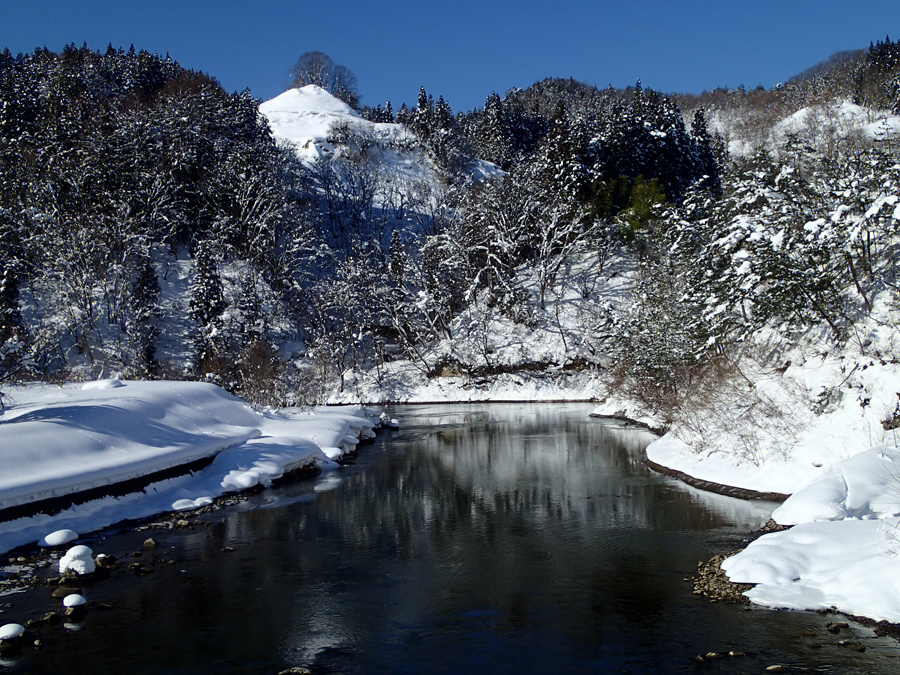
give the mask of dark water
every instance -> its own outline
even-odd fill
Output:
[[[639,460],[643,438],[588,417],[590,405],[493,404],[457,406],[412,406],[395,409],[403,430],[382,434],[375,445],[362,447],[358,464],[310,481],[264,491],[239,508],[210,515],[208,527],[154,534],[162,547],[140,557],[157,571],[144,578],[122,571],[84,591],[88,598],[109,608],[94,607],[78,631],[59,628],[42,633],[43,650],[27,649],[18,660],[2,662],[0,673],[274,673],[298,665],[317,673],[762,673],[771,664],[783,664],[789,672],[900,673],[897,643],[858,626],[835,637],[824,629],[831,616],[710,604],[694,596],[686,579],[700,560],[739,547],[746,534],[766,520],[772,506],[707,495],[648,471]],[[0,623],[54,607],[47,591],[0,598],[14,605],[0,614]],[[96,538],[95,553],[137,549],[148,533],[123,533]],[[694,656],[729,649],[747,653],[697,665]],[[860,655],[837,644],[845,638],[859,639],[868,649]]]

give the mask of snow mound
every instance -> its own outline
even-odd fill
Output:
[[[309,164],[322,157],[330,157],[335,150],[328,140],[329,132],[333,125],[341,122],[362,125],[370,124],[362,118],[349,106],[316,85],[309,85],[301,88],[289,90],[259,106],[260,113],[267,118],[273,135],[294,145],[300,158]]]
[[[821,477],[795,493],[773,513],[772,517],[777,523],[785,525],[828,520],[841,520],[846,518],[867,519],[900,516],[900,450],[893,448],[874,448],[860,453],[837,465],[828,475]]]
[[[24,634],[25,630],[22,625],[14,623],[9,623],[0,627],[0,641],[9,641],[14,640],[20,637]]]
[[[743,551],[724,561],[722,568],[733,582],[758,584],[745,594],[754,602],[765,606],[812,610],[837,607],[843,611],[867,616],[877,620],[900,621],[900,590],[896,581],[900,576],[900,501],[900,449],[881,447],[862,452],[837,465],[833,470],[798,491],[773,513],[773,519],[782,524],[800,523],[788,530],[766,535],[753,542]]]
[[[259,107],[260,113],[266,118],[274,136],[293,145],[299,158],[307,165],[311,165],[321,158],[332,158],[337,150],[329,140],[335,125],[344,125],[356,132],[381,142],[383,151],[388,147],[415,138],[403,125],[386,123],[373,123],[363,118],[348,105],[317,85],[308,85],[298,89],[291,89],[272,99],[264,102]],[[402,158],[398,155],[392,157],[394,163],[402,163]]]
[[[57,547],[71,542],[78,538],[78,534],[74,531],[70,529],[61,529],[48,534],[41,538],[38,543],[41,547]]]
[[[61,575],[70,572],[79,575],[89,574],[95,571],[96,567],[93,558],[93,551],[89,547],[81,545],[70,548],[59,561],[59,571]]]

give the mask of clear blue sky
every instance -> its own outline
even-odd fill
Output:
[[[363,104],[415,102],[421,85],[433,96],[443,95],[455,112],[481,106],[488,94],[526,86],[546,77],[570,77],[603,87],[625,87],[641,78],[643,85],[665,92],[699,92],[719,86],[770,87],[839,51],[867,47],[872,40],[900,38],[900,0],[738,0],[616,0],[520,0],[516,1],[460,0],[456,2],[345,0],[247,2],[243,0],[83,0],[5,0],[0,19],[0,45],[15,54],[45,46],[57,52],[70,43],[104,51],[108,44],[170,55],[183,66],[212,74],[229,92],[249,88],[255,97],[268,100],[284,90],[290,68],[302,52],[321,50],[356,74]]]

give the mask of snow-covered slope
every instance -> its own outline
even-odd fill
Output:
[[[889,112],[862,107],[847,100],[839,100],[821,104],[803,107],[781,119],[768,124],[760,118],[766,113],[751,109],[743,111],[739,108],[713,111],[709,113],[709,122],[711,130],[718,132],[727,142],[729,153],[734,157],[748,157],[761,150],[776,153],[792,134],[805,144],[824,150],[838,143],[855,142],[869,142],[894,138],[900,136],[900,117]]]
[[[383,171],[401,176],[408,181],[434,178],[434,166],[419,145],[415,136],[402,125],[390,123],[374,123],[364,119],[348,105],[315,84],[299,88],[291,89],[260,105],[260,112],[267,118],[274,137],[294,146],[298,157],[309,167],[322,158],[329,159],[340,155],[365,156],[370,161],[380,166]],[[333,143],[334,129],[339,127],[346,128],[344,144],[337,146]]]
[[[796,134],[815,147],[824,148],[835,139],[846,139],[854,133],[869,141],[896,137],[900,130],[900,117],[884,111],[871,110],[845,100],[822,105],[804,107],[780,122],[773,128],[773,141],[776,147],[784,143],[790,134]]]
[[[365,157],[387,178],[400,178],[403,189],[410,189],[417,182],[436,183],[438,171],[416,136],[403,125],[394,123],[373,123],[360,116],[353,108],[315,84],[299,88],[291,89],[261,104],[260,113],[265,116],[276,139],[293,146],[302,162],[311,168],[320,159],[329,159],[342,156],[354,158]],[[474,159],[466,169],[472,181],[490,180],[505,175],[499,167],[487,161]],[[335,143],[335,129],[340,130],[340,144]]]
[[[374,425],[361,408],[322,408],[310,413],[288,410],[277,414],[259,412],[214,385],[196,382],[104,380],[83,385],[14,387],[5,393],[6,410],[0,417],[0,510],[45,499],[67,495],[155,473],[205,457],[215,457],[202,471],[157,483],[141,493],[99,499],[67,509],[53,516],[40,515],[0,522],[0,552],[35,541],[53,530],[64,528],[85,532],[126,519],[203,506],[221,494],[271,482],[291,469],[307,465],[336,466],[333,460],[354,447],[360,434]]]
[[[309,85],[304,87],[291,89],[260,105],[260,111],[268,120],[270,128],[275,137],[291,143],[297,150],[297,154],[304,162],[311,163],[322,157],[331,157],[334,152],[334,146],[327,141],[333,126],[340,123],[351,124],[355,127],[372,131],[378,126],[361,118],[351,107],[316,85]],[[400,125],[389,125],[395,127]]]

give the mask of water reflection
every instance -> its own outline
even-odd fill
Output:
[[[266,491],[209,528],[166,538],[161,551],[176,563],[128,586],[95,588],[91,600],[114,594],[115,611],[91,614],[79,637],[60,642],[67,663],[91,663],[95,672],[272,673],[297,664],[318,673],[601,672],[695,672],[694,654],[737,648],[757,655],[715,664],[718,673],[759,673],[775,660],[810,669],[828,664],[844,672],[897,672],[896,650],[889,641],[873,642],[863,658],[834,649],[822,656],[810,656],[804,630],[823,630],[824,619],[813,615],[712,606],[694,597],[685,579],[701,559],[737,547],[748,530],[765,522],[773,506],[708,495],[648,471],[639,459],[644,436],[589,419],[590,405],[413,406],[394,411],[404,428],[363,449],[357,465],[320,479]],[[50,647],[24,664],[22,672],[64,672]]]

